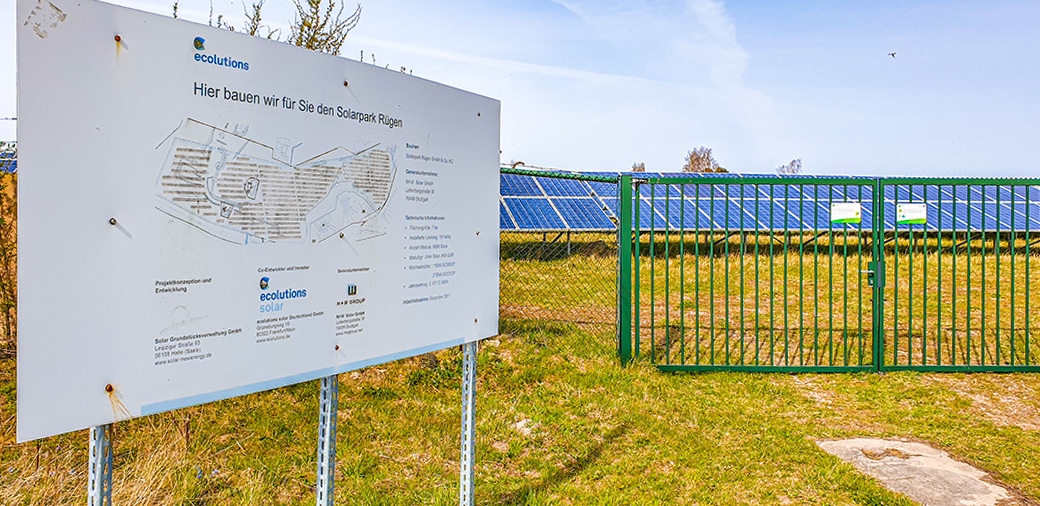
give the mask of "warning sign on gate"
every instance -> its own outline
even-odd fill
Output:
[[[897,205],[897,215],[896,220],[897,224],[925,224],[927,220],[927,209],[925,204],[921,203],[904,203]]]
[[[837,202],[831,204],[831,217],[830,221],[833,223],[846,223],[855,224],[861,222],[862,214],[861,204],[857,202]]]

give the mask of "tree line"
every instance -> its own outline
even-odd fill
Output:
[[[682,167],[682,172],[701,173],[727,173],[731,171],[722,167],[714,157],[711,148],[700,146],[688,152],[685,159],[685,163]],[[797,175],[802,174],[802,164],[801,159],[794,159],[790,163],[776,167],[776,173],[780,175]],[[642,162],[637,162],[632,165],[631,172],[646,172],[646,165]]]

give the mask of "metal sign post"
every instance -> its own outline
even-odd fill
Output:
[[[112,423],[98,426],[91,427],[89,434],[88,457],[88,480],[87,484],[88,506],[111,506],[113,451],[111,438],[112,430]]]
[[[318,436],[319,434],[316,492],[316,506],[332,506],[333,502],[336,437],[337,412],[338,404],[338,375],[333,375],[321,378]]]
[[[476,362],[478,343],[474,341],[462,345],[463,353],[463,361],[462,396],[460,473],[459,502],[460,506],[470,506],[474,504],[474,468],[475,416],[474,418],[476,387]]]

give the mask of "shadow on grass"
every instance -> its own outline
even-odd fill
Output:
[[[629,429],[623,424],[612,430],[603,437],[603,441],[591,448],[583,455],[579,457],[569,464],[543,479],[538,484],[526,485],[515,491],[501,495],[494,504],[516,505],[526,504],[533,495],[550,490],[555,487],[574,478],[581,473],[591,464],[599,459],[604,449],[611,444]]]

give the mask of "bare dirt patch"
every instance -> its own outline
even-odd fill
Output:
[[[1027,374],[1005,375],[981,374],[970,374],[966,375],[928,375],[927,380],[940,385],[971,401],[973,413],[999,426],[1012,426],[1031,431],[1040,430],[1040,392],[1035,388],[1036,376]]]

